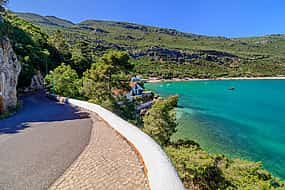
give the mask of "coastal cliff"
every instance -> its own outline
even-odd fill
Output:
[[[0,40],[0,95],[2,102],[1,101],[2,108],[0,108],[0,111],[4,112],[5,111],[10,107],[15,107],[17,103],[17,92],[16,88],[17,88],[18,77],[20,73],[21,69],[21,65],[19,63],[16,55],[12,47],[9,39],[5,37],[1,39]]]

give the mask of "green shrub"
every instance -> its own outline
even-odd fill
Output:
[[[143,130],[158,142],[162,146],[166,145],[170,142],[170,138],[176,131],[176,125],[177,127],[176,118],[176,114],[174,109],[177,105],[178,101],[178,96],[173,96],[166,99],[160,99],[156,101],[152,107],[148,112],[144,118],[143,117],[144,126]]]
[[[63,64],[59,66],[53,71],[45,77],[46,84],[47,84],[54,93],[67,97],[74,97],[78,96],[79,93],[78,82],[79,79],[77,74],[75,70],[74,70],[68,65]]]
[[[285,184],[281,181],[273,176],[262,168],[262,164],[258,162],[257,163],[238,159],[233,160],[221,155],[211,155],[203,150],[193,141],[183,141],[182,140],[165,147],[166,152],[172,161],[178,172],[184,184],[187,189],[193,189],[193,187],[204,190],[228,189],[251,190],[256,190],[285,189]]]

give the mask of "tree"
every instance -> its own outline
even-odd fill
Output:
[[[87,70],[83,75],[83,79],[82,80],[83,86],[81,91],[83,95],[91,99],[97,103],[101,104],[105,101],[113,98],[112,89],[126,89],[128,85],[128,78],[127,74],[129,70],[132,66],[129,61],[129,57],[127,53],[123,52],[112,51],[103,55],[101,59],[98,63],[92,64],[91,69]]]
[[[66,65],[63,63],[55,69],[50,74],[45,77],[45,80],[48,85],[49,86],[53,88],[56,94],[61,95],[67,97],[74,97],[78,96],[79,92],[78,91],[78,76],[75,70],[74,70],[69,66],[71,65]]]
[[[84,73],[82,81],[83,83],[83,87],[81,92],[87,97],[92,100],[96,102],[93,103],[97,103],[100,104],[111,97],[111,92],[108,88],[107,81],[108,80],[107,76],[109,72],[109,66],[102,63],[98,63],[96,64],[92,64],[91,69],[88,70]]]
[[[69,63],[71,63],[70,62],[72,55],[70,52],[70,48],[68,44],[62,31],[58,30],[53,34],[53,35],[49,37],[49,42],[52,46],[56,48],[57,51],[52,51],[54,55],[60,58],[62,62]]]
[[[133,65],[129,62],[130,58],[128,54],[129,53],[118,51],[111,51],[105,54],[104,54],[101,60],[102,64],[106,65],[107,68],[108,66],[108,71],[106,72],[107,76],[106,76],[108,88],[111,92],[112,88],[118,89],[116,88],[125,89],[128,87],[128,83],[125,82],[129,81],[129,79],[127,75],[129,71],[133,69]]]
[[[177,123],[176,122],[176,114],[174,108],[177,107],[178,100],[178,96],[172,96],[166,99],[159,99],[152,107],[148,112],[148,114],[143,118],[144,124],[144,131],[156,140],[160,145],[164,146],[168,144],[169,144],[171,136],[176,132]]]
[[[92,48],[89,43],[88,43],[84,41],[79,41],[73,46],[72,53],[72,59],[70,65],[71,63],[72,68],[76,70],[79,75],[82,76],[85,71],[90,68],[93,61],[93,52]]]
[[[48,35],[45,33],[38,27],[20,18],[13,14],[6,12],[4,18],[5,22],[1,23],[0,30],[0,35],[6,35],[10,40],[14,50],[19,60],[22,64],[22,70],[19,79],[18,88],[22,88],[29,87],[31,83],[31,77],[39,71],[45,75],[49,69],[54,68],[63,62],[55,58],[50,50],[53,48],[47,44]]]

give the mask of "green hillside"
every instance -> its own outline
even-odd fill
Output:
[[[50,16],[45,17],[32,13],[17,13],[18,16],[25,19],[26,20],[31,22],[37,24],[44,26],[53,27],[72,27],[74,24],[72,22],[64,20],[65,19],[60,19],[56,17]]]
[[[212,155],[202,150],[198,144],[192,141],[179,140],[175,142],[169,141],[177,126],[174,109],[177,105],[178,97],[171,97],[167,99],[160,99],[153,107],[145,117],[137,113],[136,106],[150,99],[136,98],[132,103],[119,93],[129,91],[129,77],[139,73],[146,77],[155,76],[167,78],[176,77],[205,77],[228,76],[270,76],[285,75],[285,56],[282,52],[284,49],[284,36],[280,35],[239,39],[230,39],[219,37],[210,37],[184,33],[175,30],[152,27],[128,23],[89,20],[76,24],[54,17],[44,17],[34,14],[28,14],[18,13],[18,16],[6,11],[3,15],[3,20],[0,24],[0,37],[8,36],[15,52],[22,65],[18,88],[23,89],[30,85],[31,77],[39,70],[45,75],[46,87],[57,94],[70,97],[89,101],[100,105],[112,111],[124,119],[129,121],[140,127],[161,144],[172,161],[187,189],[284,189],[284,183],[263,169],[261,163],[256,163],[240,160],[233,160],[221,155]],[[111,49],[129,52],[111,51]]]
[[[141,25],[137,24],[122,22],[87,20],[77,24],[65,20],[50,16],[44,17],[39,15],[27,13],[17,13],[18,16],[25,19],[34,24],[42,27],[44,31],[51,35],[57,30],[63,31],[65,38],[71,46],[79,40],[87,42],[95,55],[101,55],[109,49],[128,51],[131,56],[135,59],[136,65],[135,69],[137,73],[147,76],[156,76],[165,78],[180,77],[202,77],[243,76],[276,76],[285,75],[285,35],[272,35],[260,37],[242,38],[235,38],[213,37],[184,33],[175,30]]]

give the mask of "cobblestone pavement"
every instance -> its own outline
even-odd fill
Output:
[[[143,166],[139,160],[137,155],[128,143],[110,127],[96,115],[92,113],[93,123],[93,128],[89,144],[83,152],[78,158],[70,167],[50,188],[50,190],[85,190],[90,189],[101,190],[144,190],[149,189]]]

